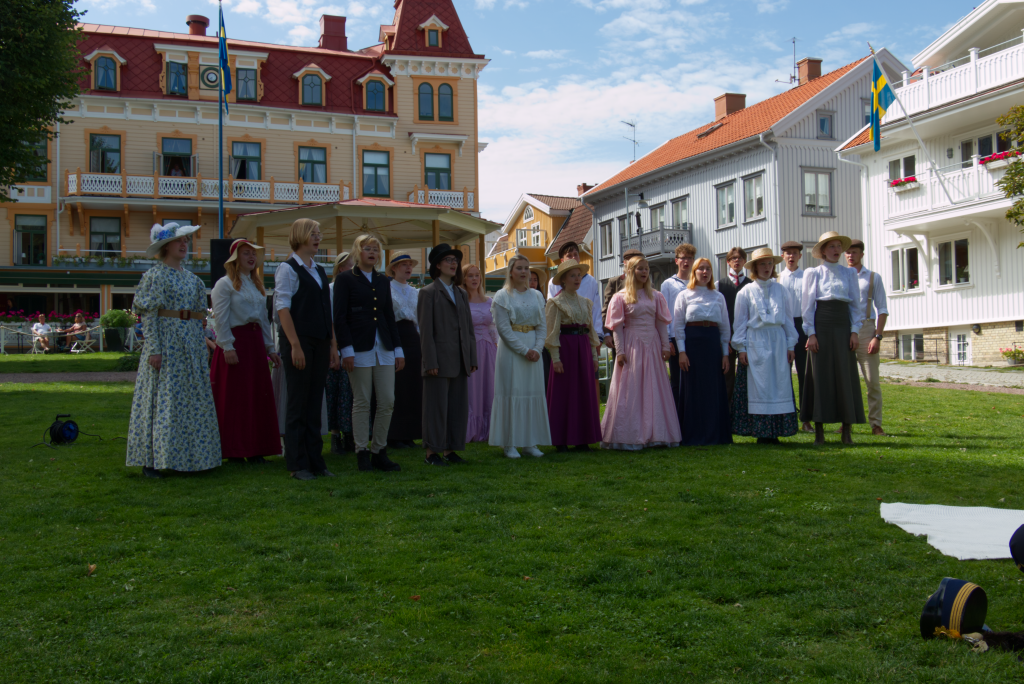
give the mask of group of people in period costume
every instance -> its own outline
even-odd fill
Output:
[[[817,444],[824,441],[824,423],[840,423],[843,442],[851,442],[850,425],[865,422],[857,375],[858,362],[867,380],[872,431],[882,434],[877,350],[887,314],[880,277],[862,268],[863,243],[827,232],[812,249],[821,266],[801,270],[802,243],[784,243],[782,257],[760,248],[750,258],[738,247],[727,254],[728,272],[716,283],[711,262],[686,243],[675,250],[676,273],[654,290],[649,261],[635,249],[624,253],[624,273],[601,289],[572,241],[559,248],[559,265],[550,279],[520,254],[510,259],[504,286],[489,299],[479,266],[462,267],[463,251],[442,242],[428,252],[430,284],[418,289],[408,283],[418,262],[404,253],[393,257],[382,273],[383,245],[374,235],[361,235],[335,259],[331,280],[315,259],[322,237],[317,222],[300,218],[288,235],[292,254],[276,270],[272,311],[278,329],[276,349],[261,276],[264,248],[243,239],[236,240],[211,296],[216,347],[210,368],[205,363],[203,327],[208,313],[203,281],[181,267],[194,226],[153,226],[149,254],[161,261],[143,276],[133,303],[146,337],[132,408],[127,465],[142,466],[146,477],[163,477],[162,471],[201,471],[220,465],[222,458],[257,463],[280,453],[296,481],[332,476],[323,456],[324,421],[333,453],[354,452],[359,471],[400,471],[387,450],[407,449],[421,439],[427,465],[439,466],[466,463],[459,454],[469,442],[486,441],[510,458],[543,456],[542,445],[587,452],[596,443],[607,449],[635,450],[659,446],[728,444],[736,433],[770,444],[803,429],[815,431]],[[596,369],[602,343],[613,350],[614,364],[604,416],[600,416]],[[800,415],[789,368],[797,361]]]

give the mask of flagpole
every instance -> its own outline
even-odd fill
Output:
[[[218,121],[218,169],[219,173],[218,184],[218,224],[219,240],[224,238],[223,173],[223,119],[224,97],[224,74],[223,65],[220,66]],[[221,35],[223,23],[222,5],[219,1],[218,42],[223,40]],[[220,56],[217,61],[220,62]]]

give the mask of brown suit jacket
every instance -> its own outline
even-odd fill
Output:
[[[467,292],[460,287],[452,287],[457,301],[452,301],[440,280],[435,280],[420,290],[418,296],[417,315],[421,339],[422,375],[426,376],[428,370],[438,369],[438,377],[453,378],[460,374],[460,356],[462,363],[462,370],[467,376],[471,374],[471,368],[477,366],[476,341]]]
[[[624,288],[624,276],[611,277],[605,286],[603,294],[602,317],[602,321],[606,321],[608,309],[613,296]],[[604,334],[612,334],[606,328]]]

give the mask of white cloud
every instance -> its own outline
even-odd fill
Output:
[[[547,49],[545,50],[538,50],[525,53],[527,57],[538,59],[557,59],[566,55],[570,50],[555,50]]]
[[[145,12],[156,12],[156,7],[153,0],[92,0],[92,2],[84,3],[85,8],[93,7],[98,10],[103,11],[116,9],[120,7],[131,8],[139,8]]]
[[[303,45],[307,45],[313,42],[317,42],[319,38],[319,32],[305,25],[297,25],[289,30],[288,34],[291,44],[299,46]]]
[[[493,9],[495,2],[495,0],[475,0],[475,4],[476,8],[481,9]]]
[[[789,5],[788,0],[758,0],[756,4],[758,13],[774,13],[786,8]]]

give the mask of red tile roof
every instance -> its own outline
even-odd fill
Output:
[[[842,149],[848,149],[870,142],[870,127],[866,127],[845,145],[844,145]]]
[[[766,132],[780,120],[836,81],[867,58],[865,57],[804,84],[733,113],[715,122],[702,126],[669,141],[646,155],[587,193],[592,194],[666,166]]]
[[[448,56],[459,56],[483,59],[483,55],[475,55],[452,0],[395,0],[396,13],[392,24],[395,28],[395,42],[388,54],[435,57]],[[448,27],[441,40],[442,46],[435,48],[426,47],[425,34],[418,26],[430,19],[434,14]]]
[[[571,214],[547,249],[545,254],[552,255],[557,255],[560,248],[565,244],[571,241],[581,245],[593,224],[593,213],[590,207],[584,203],[572,210]]]
[[[556,196],[533,193],[527,193],[527,195],[536,199],[546,205],[555,210],[566,210],[570,211],[581,205],[582,201],[577,197]]]

